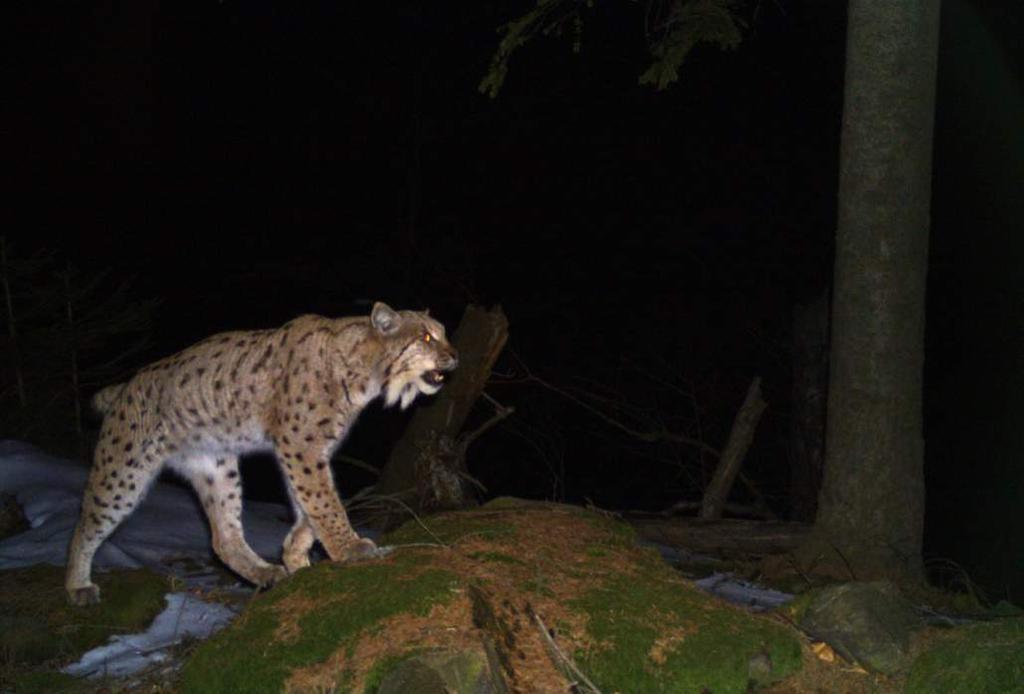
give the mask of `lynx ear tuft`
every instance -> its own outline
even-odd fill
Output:
[[[401,321],[401,317],[398,313],[382,302],[376,302],[372,308],[371,317],[371,323],[377,331],[384,335],[390,335],[397,331]]]

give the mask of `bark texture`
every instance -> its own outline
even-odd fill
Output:
[[[924,501],[922,417],[922,372],[934,106],[939,10],[939,0],[850,0],[841,151],[825,469],[813,541],[803,547],[799,557],[815,571],[862,579],[884,576],[905,580],[921,578]]]
[[[828,337],[829,315],[828,291],[813,300],[795,307],[793,318],[793,356],[792,403],[790,423],[790,493],[792,504],[792,519],[801,522],[813,522],[816,516],[824,460],[825,442],[825,419],[828,384]]]

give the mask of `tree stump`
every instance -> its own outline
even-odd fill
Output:
[[[459,439],[460,432],[490,376],[492,368],[508,337],[508,321],[499,305],[490,309],[468,304],[451,341],[458,351],[460,364],[448,383],[439,393],[417,409],[407,428],[393,449],[374,491],[378,495],[395,495],[414,509],[435,508],[450,508],[467,504],[470,495],[466,493],[465,445]]]

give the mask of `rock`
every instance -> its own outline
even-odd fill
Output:
[[[492,662],[485,649],[452,651],[448,650],[434,650],[414,655],[401,661],[391,670],[384,675],[377,690],[378,694],[406,694],[413,692],[420,694],[507,694],[508,690],[499,668],[492,667]]]
[[[904,691],[908,694],[930,694],[934,692],[1021,692],[1024,681],[1024,618],[1018,617],[962,626],[935,632],[929,647],[914,661]]]
[[[800,621],[800,626],[813,637],[826,642],[842,656],[871,670],[887,674],[892,674],[906,667],[911,633],[920,626],[920,620],[913,606],[901,597],[896,586],[887,582],[849,583],[823,589],[811,602]]]
[[[752,656],[748,659],[748,675],[750,682],[756,685],[766,685],[772,683],[775,678],[772,662],[769,654],[765,653],[759,653]]]

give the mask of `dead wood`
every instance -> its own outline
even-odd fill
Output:
[[[642,539],[679,549],[731,559],[754,559],[771,555],[788,553],[797,547],[809,533],[811,525],[792,522],[743,520],[739,519],[707,520],[692,518],[678,518],[648,517],[630,514],[626,519]]]
[[[467,496],[462,490],[464,483],[471,480],[465,470],[465,450],[482,432],[509,414],[512,410],[496,405],[497,415],[464,439],[459,438],[460,432],[489,378],[492,368],[508,337],[508,321],[499,305],[489,309],[468,304],[451,341],[459,353],[460,364],[450,381],[439,393],[418,408],[402,436],[396,444],[382,472],[374,492],[380,495],[400,495],[419,510],[425,507],[450,507],[460,505]],[[446,488],[443,499],[428,498],[440,487]]]
[[[700,515],[703,520],[720,519],[725,503],[753,437],[760,418],[767,405],[761,396],[760,377],[755,377],[749,387],[744,401],[735,418],[726,446],[723,451],[711,481],[706,489]]]
[[[676,432],[665,430],[641,430],[628,425],[619,419],[609,415],[568,391],[528,372],[524,380],[541,386],[563,397],[584,409],[611,426],[631,437],[647,443],[657,443],[666,442],[690,446],[701,452],[719,459],[718,469],[722,469],[723,456],[727,454],[736,458],[735,471],[728,480],[729,484],[724,489],[723,503],[736,477],[752,497],[757,510],[755,515],[760,515],[771,519],[775,518],[759,489],[738,467],[741,462],[752,440],[753,432],[766,405],[762,400],[760,404],[760,410],[756,412],[756,417],[749,426],[750,439],[746,440],[744,446],[739,447],[745,440],[738,435],[749,427],[745,419],[738,428],[740,417],[748,406],[746,402],[737,415],[725,450],[721,451],[699,439]],[[757,378],[757,395],[760,399],[759,378]],[[729,462],[728,470],[733,469],[733,463]],[[717,513],[721,516],[721,507]]]

